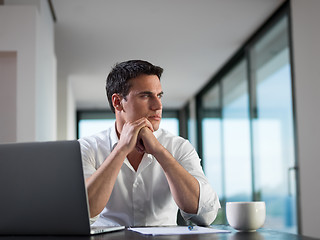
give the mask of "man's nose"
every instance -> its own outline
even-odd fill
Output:
[[[162,109],[162,102],[160,98],[156,97],[154,97],[152,104],[152,110],[158,110]]]

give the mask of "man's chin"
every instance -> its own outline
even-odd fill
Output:
[[[159,125],[161,124],[152,124],[154,131],[157,131],[159,129]]]

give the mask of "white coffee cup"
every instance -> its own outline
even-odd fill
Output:
[[[266,207],[265,202],[261,201],[254,202],[226,202],[226,214],[229,225],[235,229],[239,231],[251,231],[249,232],[255,231],[263,226],[266,216]]]

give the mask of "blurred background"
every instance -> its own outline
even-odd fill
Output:
[[[320,40],[318,12],[320,1],[314,0],[169,0],[0,0],[0,142],[45,141],[75,139],[103,130],[114,123],[114,114],[110,111],[105,94],[105,78],[115,63],[132,59],[142,59],[165,68],[161,81],[164,93],[162,127],[189,140],[197,150],[202,160],[202,165],[210,182],[220,197],[222,208],[214,224],[227,224],[224,207],[227,201],[267,201],[267,219],[265,227],[290,232],[320,237],[318,226],[320,211],[317,206],[320,199],[317,170],[320,166],[318,159],[319,115],[317,104],[320,100],[319,61],[320,51],[317,45]]]

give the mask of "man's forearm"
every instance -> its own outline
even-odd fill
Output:
[[[154,155],[163,169],[168,181],[172,195],[179,208],[185,212],[195,214],[197,213],[198,209],[200,190],[199,184],[195,177],[194,177],[179,164],[170,153],[162,146],[162,150],[158,152]]]
[[[127,153],[121,149],[115,148],[100,167],[97,170],[93,175],[86,179],[86,184],[87,188],[88,198],[90,209],[90,217],[94,217],[100,213],[106,205],[109,199],[117,177]]]
[[[186,170],[183,168],[171,154],[169,151],[162,146],[149,129],[143,128],[139,133],[139,138],[141,138],[143,142],[144,146],[146,152],[152,154],[157,160],[163,169],[169,184],[170,190],[172,194],[175,201],[180,209],[188,213],[197,213],[200,193],[200,189],[198,181]]]

